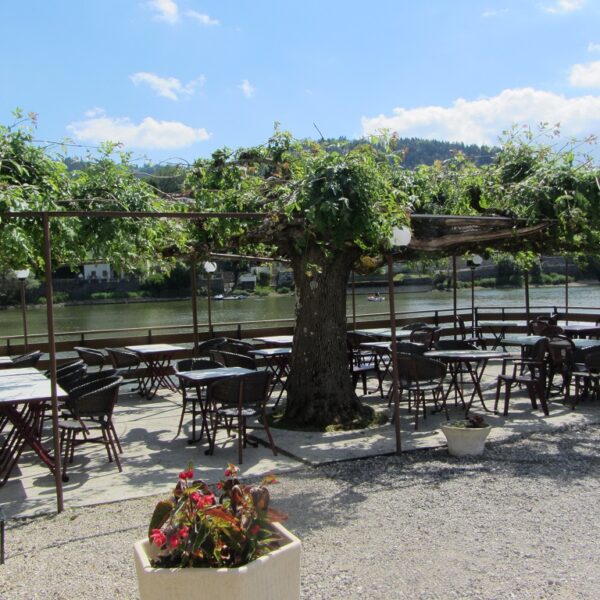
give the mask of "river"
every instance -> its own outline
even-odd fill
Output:
[[[120,304],[61,306],[55,307],[55,327],[57,332],[145,327],[155,327],[161,325],[188,326],[192,325],[191,301],[169,301]],[[212,301],[212,323],[286,319],[294,317],[294,296],[272,296],[240,300]],[[452,309],[452,293],[440,291],[402,292],[395,295],[397,313]],[[475,289],[475,304],[481,308],[494,307],[524,306],[524,291],[520,289]],[[572,285],[569,289],[569,307],[600,307],[600,285]],[[531,306],[565,306],[565,289],[561,286],[530,288]],[[0,336],[20,335],[22,331],[22,319],[20,309],[0,310]],[[27,316],[29,334],[46,333],[46,311],[44,306],[28,307]],[[356,294],[356,308],[358,316],[387,312],[388,302],[368,302],[366,294]],[[458,290],[458,308],[470,309],[471,291],[467,288]],[[205,298],[198,299],[199,324],[207,323],[207,302]],[[348,315],[352,314],[352,300],[348,294]]]

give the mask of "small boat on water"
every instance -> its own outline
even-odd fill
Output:
[[[384,297],[379,295],[380,294],[375,294],[377,295],[372,295],[367,297],[367,301],[376,302],[381,302],[385,300],[385,298]]]

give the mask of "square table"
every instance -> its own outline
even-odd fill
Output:
[[[4,369],[12,367],[14,363],[12,358],[8,356],[1,356],[0,359],[0,369]]]
[[[507,329],[510,327],[517,327],[525,324],[524,322],[500,320],[483,320],[481,321],[477,321],[477,326],[481,328],[482,332],[487,331],[493,336],[494,342],[493,351],[500,345],[505,350],[501,340],[505,337]]]
[[[185,403],[187,396],[187,389],[192,386],[196,388],[197,400],[199,404],[202,421],[199,435],[196,439],[195,431],[196,427],[195,422],[195,412],[193,412],[193,425],[192,438],[188,440],[188,443],[194,443],[201,440],[205,431],[210,444],[210,433],[208,425],[208,419],[210,408],[207,404],[206,397],[202,395],[202,388],[216,381],[223,379],[245,375],[256,372],[252,370],[240,367],[224,367],[222,368],[217,368],[197,370],[180,372],[176,374],[182,384],[181,387]]]
[[[172,374],[171,363],[174,356],[187,350],[183,347],[167,344],[148,344],[144,345],[138,345],[126,346],[125,349],[137,354],[147,367],[147,375],[141,379],[140,388],[140,394],[150,399],[154,397],[161,385],[168,388],[171,391],[177,391],[177,388],[170,376]]]
[[[274,407],[277,407],[282,395],[286,388],[287,382],[287,377],[289,374],[289,361],[292,351],[290,347],[278,347],[276,348],[270,348],[251,350],[250,353],[257,357],[264,359],[266,366],[273,375],[273,379],[269,393],[270,398],[277,384],[282,385]]]
[[[0,378],[0,422],[5,418],[6,424],[11,423],[13,428],[6,436],[0,451],[0,486],[5,484],[26,445],[30,446],[49,469],[54,472],[55,465],[54,460],[41,442],[39,432],[45,403],[51,400],[51,381],[38,371],[36,373],[11,375]],[[69,395],[57,385],[57,399],[64,399]]]
[[[496,359],[502,359],[510,355],[506,352],[481,350],[436,350],[426,352],[425,356],[431,358],[440,360],[447,363],[451,379],[443,401],[445,403],[452,389],[461,397],[462,402],[466,405],[465,413],[467,417],[476,394],[478,396],[483,408],[487,412],[493,412],[488,409],[484,401],[481,388],[481,381],[486,367],[489,360]],[[459,375],[463,372],[460,368],[461,364],[464,365],[471,378],[474,388],[468,403],[465,403],[464,392],[458,381]]]
[[[272,336],[258,337],[254,338],[254,340],[262,343],[274,346],[278,346],[287,347],[292,346],[293,342],[293,335],[280,335],[276,336]]]
[[[589,336],[600,337],[600,326],[589,323],[574,323],[576,324],[563,325],[561,326],[565,334],[566,335],[571,338],[576,337],[584,337],[584,338]]]

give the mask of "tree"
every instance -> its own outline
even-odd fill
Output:
[[[366,143],[349,150],[326,151],[317,144],[295,142],[288,134],[277,131],[265,147],[216,152],[211,159],[196,161],[187,183],[196,200],[198,210],[242,210],[269,213],[259,223],[221,220],[206,224],[199,241],[208,245],[229,243],[233,236],[244,242],[271,244],[273,254],[286,257],[291,261],[297,295],[295,336],[288,387],[286,417],[296,423],[323,426],[334,423],[346,424],[362,416],[364,411],[353,390],[348,375],[346,337],[346,286],[352,266],[366,251],[383,252],[393,226],[407,222],[407,198],[402,198],[396,185],[394,163],[390,156]]]

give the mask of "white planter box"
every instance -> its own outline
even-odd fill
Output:
[[[234,598],[246,600],[299,600],[300,592],[300,567],[301,541],[279,524],[275,523],[273,527],[287,542],[274,551],[244,566],[236,568],[153,568],[149,562],[156,554],[157,550],[147,539],[134,543],[134,556],[140,596],[140,600],[230,600]]]
[[[485,441],[492,428],[488,425],[482,428],[454,427],[447,425],[442,425],[441,429],[446,437],[448,445],[448,450],[451,455],[459,457],[466,456],[475,456],[480,455],[484,452]]]

